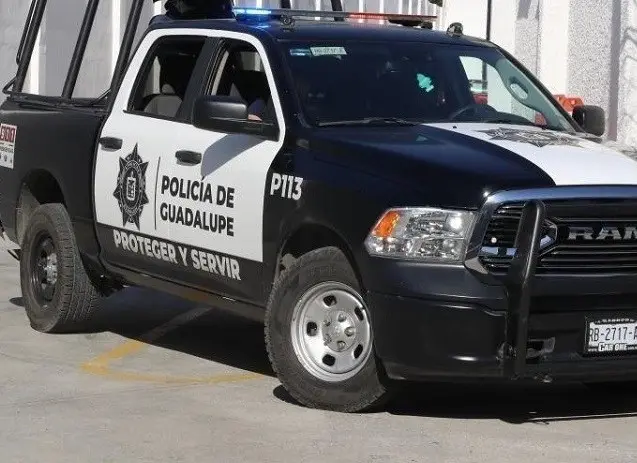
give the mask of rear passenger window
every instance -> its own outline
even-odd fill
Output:
[[[183,104],[186,97],[186,92],[191,82],[195,68],[205,42],[205,38],[193,37],[172,37],[160,39],[151,51],[140,71],[128,109],[131,112],[156,117],[188,121],[190,116],[182,113]]]

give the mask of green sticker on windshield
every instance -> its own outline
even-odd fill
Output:
[[[314,56],[342,56],[347,54],[344,47],[332,46],[334,47],[311,47],[310,50]]]
[[[436,87],[434,87],[432,79],[430,77],[423,75],[425,74],[418,73],[417,75],[417,79],[419,87],[427,92],[431,92]]]

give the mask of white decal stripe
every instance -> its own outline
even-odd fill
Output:
[[[620,152],[592,141],[570,136],[559,132],[553,132],[530,126],[501,125],[473,123],[441,123],[437,124],[427,124],[428,126],[451,131],[491,143],[506,149],[528,160],[544,171],[558,186],[565,185],[637,185],[637,162],[630,157]],[[541,138],[542,134],[552,136],[566,137],[576,143],[555,144],[543,146],[533,143],[500,139],[484,132],[498,129],[537,133]]]

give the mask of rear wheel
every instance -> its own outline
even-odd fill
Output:
[[[305,406],[344,412],[358,412],[370,409],[384,402],[387,396],[383,375],[374,354],[371,319],[354,272],[342,252],[335,248],[324,248],[309,253],[301,257],[282,273],[275,285],[269,301],[266,317],[266,340],[271,363],[279,379],[291,396]]]
[[[33,328],[38,331],[49,333],[79,332],[87,329],[93,314],[97,308],[99,300],[99,294],[86,272],[77,247],[70,219],[64,206],[57,204],[45,204],[38,207],[31,216],[23,238],[20,265],[20,280],[27,315]]]

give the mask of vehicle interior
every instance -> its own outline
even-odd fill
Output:
[[[173,118],[177,117],[184,101],[187,89],[203,46],[203,40],[186,40],[181,39],[165,41],[158,46],[154,57],[145,70],[145,82],[142,88],[136,92],[135,98],[131,105],[131,109],[154,115]]]
[[[257,50],[249,44],[231,42],[224,52],[218,74],[213,78],[210,94],[214,95],[239,97],[246,103],[251,119],[271,122],[275,119],[275,115],[272,103],[271,92],[263,65]]]
[[[355,120],[365,117],[395,117],[433,120],[446,118],[460,104],[459,93],[454,91],[452,82],[445,66],[438,62],[425,60],[426,52],[419,52],[419,56],[398,55],[395,51],[383,50],[372,44],[349,43],[346,56],[292,56],[288,58],[296,85],[296,89],[302,104],[311,119],[316,121]],[[462,95],[463,99],[470,99],[472,95],[468,91]]]
[[[309,47],[329,49],[332,44],[318,40],[309,45],[303,42],[293,42],[287,46],[286,59],[291,70],[300,102],[310,122],[318,124],[325,123],[394,118],[416,122],[496,122],[546,126],[547,121],[557,128],[568,127],[566,122],[547,99],[517,67],[493,50],[456,46],[446,48],[405,42],[381,44],[344,40],[328,54],[317,56]],[[472,87],[472,82],[481,75],[485,88],[478,95]]]
[[[202,50],[204,39],[197,40],[180,38],[162,40],[156,47],[155,52],[142,70],[137,90],[129,106],[132,111],[168,118],[185,119],[182,107],[194,70]],[[248,106],[250,118],[254,120],[273,121],[275,117],[268,80],[258,53],[252,45],[231,41],[223,52],[218,71],[212,78],[207,94],[238,97]]]

